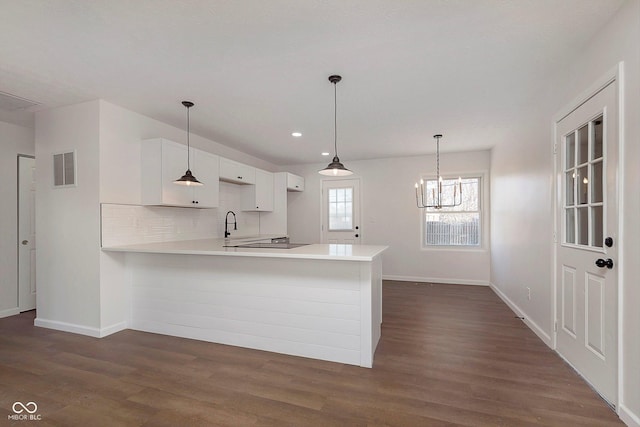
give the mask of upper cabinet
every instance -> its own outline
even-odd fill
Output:
[[[298,176],[288,172],[286,173],[287,185],[287,190],[290,191],[297,191],[299,192],[304,191],[305,186],[305,182],[303,177]]]
[[[173,182],[182,176],[187,168],[187,158],[188,152],[186,146],[161,138],[142,140],[142,159],[141,163],[142,181],[142,193],[141,197],[143,205],[159,205],[204,208],[213,208],[219,205],[219,156],[192,148],[190,153],[190,169],[194,175],[204,186],[187,186],[177,185]]]
[[[254,169],[254,177],[255,185],[247,185],[242,188],[242,211],[252,211],[271,212],[274,208],[274,174],[269,172],[258,169]]]
[[[219,165],[220,165],[219,174],[219,179],[223,181],[239,184],[256,184],[256,168],[224,158],[220,158]]]

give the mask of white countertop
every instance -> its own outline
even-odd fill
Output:
[[[326,244],[311,244],[290,249],[241,248],[233,247],[224,247],[225,245],[246,243],[248,239],[237,239],[227,240],[220,238],[216,239],[206,239],[151,243],[105,247],[101,249],[105,251],[151,253],[190,255],[235,256],[277,258],[310,259],[356,261],[372,261],[374,257],[382,253],[389,246],[372,245]]]

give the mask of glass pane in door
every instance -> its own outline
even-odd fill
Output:
[[[575,238],[575,208],[570,208],[565,210],[566,221],[565,222],[565,243],[569,243],[572,244],[576,243]]]
[[[603,168],[604,162],[603,115],[598,117],[570,132],[564,138],[564,171],[563,187],[564,219],[564,243],[596,247],[601,248],[605,231],[603,222],[605,177]]]
[[[588,150],[589,144],[589,139],[588,124],[578,129],[578,165],[586,163],[589,159]]]
[[[574,190],[575,174],[575,170],[573,170],[565,173],[565,195],[566,199],[565,204],[567,206],[574,206]]]
[[[589,208],[585,207],[577,208],[577,229],[578,235],[577,244],[582,245],[589,245]]]
[[[603,228],[603,206],[597,206],[592,208],[592,239],[591,245],[595,247],[603,247],[603,241],[604,237]]]
[[[603,202],[603,162],[601,161],[592,165],[592,175],[591,173],[592,180],[591,185],[592,193],[591,197],[592,197],[591,203],[598,203]]]
[[[601,116],[593,121],[593,141],[592,160],[596,160],[603,157],[603,117]]]
[[[585,166],[580,168],[579,167],[576,178],[578,182],[578,204],[582,205],[588,203],[588,186],[589,182],[588,177],[588,168]]]
[[[353,188],[349,187],[345,188],[329,188],[329,230],[334,231],[349,230],[353,229]]]
[[[565,160],[566,158],[565,167],[567,169],[572,169],[575,165],[575,133],[573,132],[566,136],[566,141]]]

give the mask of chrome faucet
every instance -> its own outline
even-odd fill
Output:
[[[234,219],[233,223],[234,227],[234,230],[237,230],[237,221],[235,213],[233,211],[229,211],[226,213],[225,220],[225,229],[224,236],[225,238],[229,237],[231,233],[228,230],[228,223],[229,225],[228,219],[228,215],[231,214],[232,214]]]

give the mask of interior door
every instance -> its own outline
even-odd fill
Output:
[[[36,265],[35,214],[35,158],[19,156],[18,161],[18,303],[20,312],[36,309],[36,280],[35,269]]]
[[[617,402],[617,299],[618,275],[616,266],[618,249],[618,210],[617,187],[618,153],[618,119],[616,85],[614,81],[556,124],[557,163],[559,196],[557,223],[561,225],[560,238],[557,243],[556,286],[557,351],[571,363],[610,404]]]
[[[360,179],[332,179],[322,181],[322,243],[339,244],[359,244],[361,240],[360,213]]]

